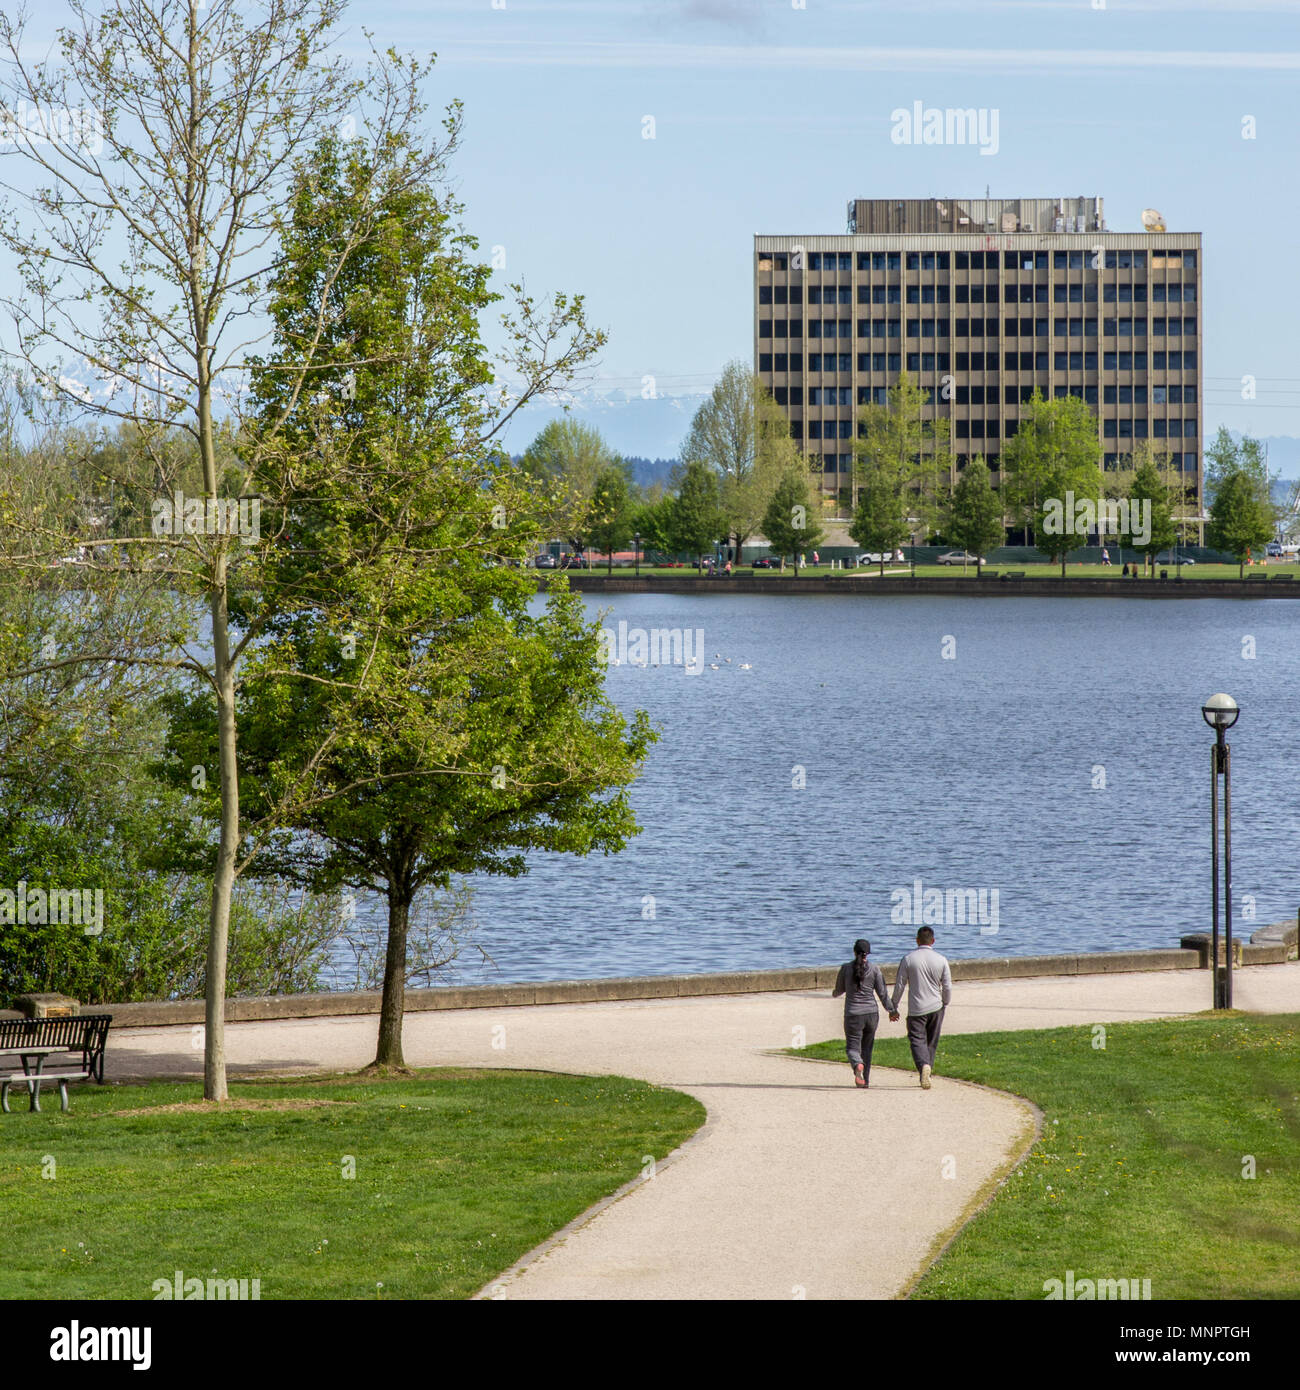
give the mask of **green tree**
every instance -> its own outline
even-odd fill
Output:
[[[720,482],[719,502],[729,543],[733,545],[738,564],[743,545],[755,534],[781,474],[799,462],[798,449],[791,438],[786,414],[746,363],[738,360],[727,363],[708,399],[698,408],[680,453],[683,461],[704,463],[716,473]]]
[[[820,521],[810,500],[807,471],[802,467],[788,469],[778,483],[762,520],[762,533],[775,552],[782,557],[790,556],[797,577],[799,554],[820,545],[824,534]]]
[[[859,488],[858,503],[849,532],[852,538],[866,549],[881,552],[880,571],[883,576],[886,556],[908,539],[910,532],[907,516],[907,500],[900,489],[892,485],[885,468],[871,470],[863,479]]]
[[[703,553],[714,545],[725,531],[726,521],[721,504],[718,477],[708,466],[698,461],[685,461],[678,469],[678,488],[669,519],[669,537],[671,548],[694,556],[699,570]]]
[[[1244,565],[1252,552],[1265,546],[1275,536],[1278,514],[1271,498],[1271,486],[1264,449],[1259,440],[1248,435],[1235,442],[1226,427],[1220,427],[1214,442],[1206,452],[1206,490],[1212,493],[1207,539],[1210,545],[1235,556],[1239,562],[1239,575],[1244,576]]]
[[[672,517],[676,499],[669,492],[664,492],[652,500],[644,500],[636,506],[634,514],[634,526],[644,552],[658,552],[661,556],[666,555],[672,550]]]
[[[1084,542],[1075,529],[1075,514],[1069,494],[1076,500],[1099,500],[1104,494],[1096,419],[1081,398],[1071,396],[1047,401],[1037,389],[1027,406],[1023,407],[1016,435],[1004,443],[1000,458],[1003,481],[1002,497],[1019,523],[1031,529],[1036,547],[1051,559],[1059,559],[1064,577],[1067,554]]]
[[[855,470],[859,493],[857,514],[874,518],[870,534],[893,536],[892,542],[872,543],[871,549],[891,550],[919,531],[922,540],[943,516],[951,486],[952,464],[948,419],[926,417],[931,395],[904,371],[887,393],[887,404],[868,404],[858,412],[859,432],[854,442]],[[892,521],[896,513],[902,529]]]
[[[480,389],[489,371],[475,312],[491,301],[484,271],[433,188],[391,189],[365,149],[327,144],[303,160],[273,286],[273,355],[255,380],[265,428],[278,423],[279,448],[262,450],[258,477],[270,494],[294,499],[276,519],[291,540],[268,557],[257,592],[242,595],[244,621],[261,619],[268,637],[249,653],[240,706],[242,756],[250,773],[246,813],[261,842],[257,872],[285,877],[322,893],[363,886],[387,897],[388,923],[376,1064],[402,1065],[402,1026],[413,908],[421,894],[451,892],[454,877],[476,872],[523,873],[527,849],[612,852],[636,829],[625,794],[650,738],[643,715],[626,722],[603,697],[599,636],[562,583],[548,593],[544,614],[534,614],[535,584],[523,569],[481,563],[489,555],[520,558],[536,543],[540,521],[518,471],[487,443],[495,427]],[[180,768],[210,753],[210,694],[196,689],[174,707],[173,734]],[[324,357],[349,383],[337,398],[308,398],[298,389],[303,359],[302,324],[324,323]],[[350,262],[328,280],[319,273],[340,238],[356,247]],[[593,352],[597,341],[587,337],[572,351]]]
[[[1153,457],[1148,453],[1140,456],[1128,494],[1130,534],[1127,543],[1144,556],[1144,565],[1149,563],[1154,574],[1155,555],[1177,543],[1177,531],[1170,499],[1170,490],[1168,478],[1162,475]],[[1146,541],[1141,541],[1133,535],[1135,507],[1138,511],[1139,524],[1149,515]]]
[[[590,537],[592,506],[598,481],[608,469],[619,466],[619,459],[593,425],[568,417],[547,424],[529,445],[521,460],[521,469],[530,482],[541,509],[545,528],[580,551],[584,550]]]
[[[223,410],[239,432],[245,407],[242,389],[252,350],[246,326],[260,315],[297,160],[321,130],[336,129],[365,105],[367,144],[381,152],[420,128],[425,66],[393,54],[374,53],[368,67],[356,70],[335,55],[341,0],[268,0],[251,16],[242,0],[69,0],[72,22],[57,33],[53,62],[31,62],[25,17],[0,13],[0,101],[5,106],[96,113],[99,148],[92,154],[70,142],[20,138],[14,150],[28,171],[6,181],[11,197],[0,220],[0,238],[17,266],[17,282],[3,301],[19,326],[20,356],[41,384],[106,419],[126,420],[157,439],[172,425],[185,429],[199,458],[202,507],[249,492],[258,461],[246,452],[234,477],[223,476],[218,419]],[[247,547],[228,524],[178,536],[141,526],[118,554],[163,556],[159,577],[204,601],[208,616],[211,656],[202,660],[175,643],[126,648],[130,661],[169,662],[205,681],[211,693],[220,828],[212,858],[206,985],[204,1092],[208,1099],[226,1100],[225,999],[230,909],[245,836],[240,813],[237,709],[240,663],[259,634],[231,629],[231,601],[258,586],[258,563],[281,537],[267,533]],[[438,176],[459,133],[459,109],[451,108],[443,143],[410,141],[393,181],[411,187]],[[7,563],[45,564],[55,537],[30,518],[21,539],[3,542]],[[552,318],[520,296],[520,318],[545,341]],[[321,278],[327,286],[355,248],[346,242],[332,248]],[[93,392],[61,371],[67,359],[84,361],[95,378]],[[303,359],[294,398],[316,392],[315,360]],[[85,648],[63,660],[124,660]],[[557,369],[563,353],[547,358],[544,377]],[[276,431],[262,427],[256,438],[268,444]],[[117,583],[95,570],[86,582]]]
[[[977,557],[977,574],[982,566],[983,558],[991,551],[1003,543],[1005,532],[1002,500],[992,486],[990,474],[982,455],[974,456],[961,473],[953,490],[946,526],[947,532],[954,544]]]
[[[626,474],[622,467],[610,466],[602,471],[595,483],[587,528],[592,544],[608,556],[608,572],[612,573],[612,556],[614,551],[630,544],[633,538],[636,514]]]
[[[1244,564],[1253,551],[1261,549],[1273,538],[1276,524],[1276,514],[1271,502],[1261,493],[1258,481],[1246,470],[1225,473],[1219,480],[1210,512],[1210,521],[1207,527],[1207,540],[1213,548],[1232,554],[1239,561],[1239,577],[1244,577]]]

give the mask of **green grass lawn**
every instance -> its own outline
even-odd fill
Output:
[[[460,1298],[471,1294],[582,1211],[643,1171],[645,1155],[661,1160],[704,1122],[704,1107],[686,1095],[621,1077],[577,1077],[533,1072],[430,1070],[409,1079],[332,1078],[233,1084],[232,1099],[295,1107],[215,1110],[195,1107],[202,1089],[193,1083],[73,1087],[71,1112],[19,1110],[0,1119],[1,1298],[154,1298],[153,1281],[175,1276],[261,1279],[261,1298]],[[356,1177],[344,1177],[351,1155]]]
[[[1232,1014],[1160,1022],[1105,1025],[1105,1050],[1096,1049],[1092,1027],[961,1035],[942,1038],[937,1059],[938,1073],[988,1085],[1031,1099],[1046,1115],[1044,1135],[982,1213],[965,1228],[911,1295],[928,1299],[1042,1298],[1048,1278],[1150,1278],[1153,1299],[1295,1299],[1300,1291],[1300,1015],[1261,1016]],[[873,1062],[912,1070],[906,1041],[886,1038],[877,1044]],[[837,1039],[805,1049],[803,1054],[843,1062],[843,1042]]]

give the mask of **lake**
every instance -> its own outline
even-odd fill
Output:
[[[1240,934],[1295,913],[1300,887],[1290,876],[1300,838],[1300,606],[1286,601],[1081,599],[815,595],[805,597],[626,594],[585,599],[635,659],[637,631],[702,632],[703,669],[694,675],[678,664],[611,666],[607,689],[622,710],[645,709],[662,732],[631,795],[643,832],[618,856],[535,856],[526,878],[477,880],[477,937],[494,966],[467,951],[445,982],[478,983],[822,965],[846,959],[856,936],[870,937],[877,959],[897,959],[913,941],[915,888],[961,892],[960,906],[984,902],[983,918],[936,925],[937,946],[952,958],[1174,946],[1183,932],[1210,929],[1209,764],[1213,738],[1199,711],[1208,694],[1227,690],[1243,708],[1232,734],[1234,930]],[[376,904],[363,904],[362,921],[376,922]]]

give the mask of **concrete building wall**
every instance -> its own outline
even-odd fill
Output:
[[[1203,490],[1202,246],[1200,233],[1139,232],[904,233],[754,237],[755,371],[784,407],[803,452],[823,464],[823,494],[855,504],[851,456],[860,406],[880,401],[905,370],[930,393],[928,415],[949,420],[955,471],[978,453],[995,469],[1002,445],[1017,429],[1023,405],[1036,387],[1047,396],[1078,394],[1097,415],[1099,444],[1106,466],[1114,467],[1145,440],[1158,452],[1177,456],[1189,487],[1188,514],[1199,512]]]

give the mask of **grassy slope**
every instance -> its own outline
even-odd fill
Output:
[[[18,1111],[0,1118],[0,1211],[4,1211],[0,1298],[153,1298],[152,1282],[181,1269],[187,1276],[260,1278],[262,1298],[455,1298],[469,1295],[583,1210],[641,1172],[644,1154],[662,1158],[702,1124],[704,1107],[680,1093],[617,1077],[587,1078],[538,1073],[437,1070],[410,1080],[332,1079],[232,1085],[232,1098],[329,1100],[339,1103],[298,1110],[167,1111],[133,1116],[116,1112],[198,1099],[202,1090],[191,1084],[74,1088],[70,1113]],[[344,1155],[355,1157],[355,1179],[343,1178]],[[54,1179],[41,1177],[47,1155],[55,1161]]]
[[[939,1073],[1007,1090],[1036,1102],[1046,1115],[1045,1135],[987,1208],[961,1234],[912,1294],[919,1298],[1042,1298],[1044,1281],[1051,1278],[1149,1278],[1155,1299],[1297,1298],[1300,1289],[1300,1016],[1227,1016],[1105,1026],[1105,1050],[1094,1047],[1092,1027],[951,1036],[941,1040]],[[911,1069],[904,1039],[878,1042],[874,1062]],[[807,1048],[807,1054],[843,1062],[841,1040]],[[1247,1155],[1254,1159],[1256,1177],[1245,1177]]]

